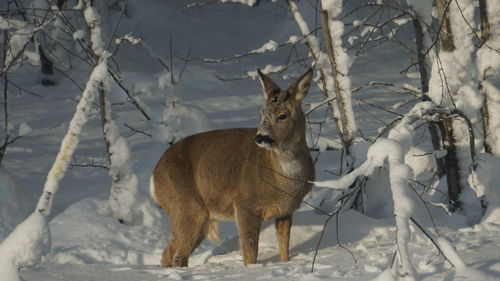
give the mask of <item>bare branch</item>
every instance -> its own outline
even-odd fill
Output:
[[[113,38],[116,33],[118,26],[120,23],[124,14],[125,14],[126,8],[128,4],[128,0],[125,0],[125,3],[124,3],[120,12],[119,17],[116,22],[114,26],[110,36],[109,35],[108,41],[105,46],[105,50],[109,50],[111,43]]]
[[[152,135],[148,133],[137,129],[127,124],[124,124],[124,126],[128,128],[132,131],[132,135],[136,133],[142,134],[149,137],[152,137]]]

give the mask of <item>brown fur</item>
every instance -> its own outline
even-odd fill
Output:
[[[218,130],[203,133],[185,138],[175,144],[163,154],[154,171],[152,181],[154,185],[151,191],[154,198],[170,217],[172,236],[168,246],[164,251],[161,261],[161,266],[187,266],[189,256],[206,235],[213,240],[217,237],[215,224],[219,221],[236,220],[244,264],[256,263],[260,225],[263,220],[275,219],[280,251],[280,261],[288,261],[289,255],[288,250],[289,246],[292,212],[299,207],[302,199],[310,190],[311,186],[306,180],[314,180],[314,167],[305,141],[305,116],[301,109],[301,101],[307,92],[312,75],[310,71],[301,77],[286,91],[281,91],[272,80],[259,71],[267,103],[261,110],[261,120],[258,128]],[[256,144],[256,134],[264,135],[274,142]],[[284,120],[279,119],[279,115],[287,115]]]

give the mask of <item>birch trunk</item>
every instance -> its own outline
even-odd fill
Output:
[[[427,30],[426,24],[424,17],[431,15],[420,15],[418,11],[415,10],[415,17],[413,20],[413,25],[416,39],[417,57],[421,83],[422,91],[424,94],[423,101],[429,101],[432,99],[428,96],[429,88],[429,84],[432,68],[432,64],[430,55],[433,51],[429,45],[430,40]],[[441,122],[437,123],[429,123],[428,128],[431,138],[434,152],[441,151],[443,148],[443,143],[438,131],[442,131],[444,124]],[[437,175],[439,179],[445,175],[445,164],[444,157],[438,157],[435,152],[435,159],[437,168]]]
[[[497,33],[492,33],[492,29],[497,32],[500,31],[500,23],[497,22],[499,17],[497,14],[500,10],[496,5],[499,3],[492,3],[495,1],[480,0],[479,5],[481,21],[481,33],[482,45],[477,54],[478,58],[478,68],[480,79],[480,83],[479,87],[484,97],[482,110],[483,126],[485,142],[485,151],[496,155],[500,155],[500,132],[499,125],[500,115],[498,111],[500,108],[500,92],[495,85],[495,81],[498,81],[500,74],[500,54],[497,52],[500,47],[500,40]],[[489,22],[492,17],[493,21]]]
[[[448,188],[448,194],[450,201],[450,206],[453,211],[457,210],[460,206],[459,196],[463,187],[461,183],[460,166],[457,151],[456,141],[454,133],[453,122],[450,118],[446,118],[441,127],[441,131],[446,148],[447,153],[444,159],[444,164],[446,177]],[[453,39],[453,34],[450,22],[448,6],[452,0],[437,0],[437,7],[439,18],[439,23],[441,27],[440,38],[441,48],[441,52],[453,52],[455,49],[455,45]]]
[[[352,167],[351,153],[350,149],[354,136],[355,128],[351,128],[351,124],[355,124],[352,107],[348,108],[351,103],[350,100],[351,96],[350,93],[350,89],[346,89],[340,82],[341,76],[348,74],[340,72],[336,59],[339,55],[339,50],[335,48],[332,40],[330,26],[330,16],[326,10],[322,10],[320,14],[324,38],[327,49],[327,53],[330,61],[334,83],[336,100],[338,111],[340,115],[340,120],[337,120],[337,127],[340,128],[339,134],[344,151],[347,157],[347,165],[348,169]]]

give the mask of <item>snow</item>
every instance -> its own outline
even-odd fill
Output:
[[[423,22],[422,27],[424,31],[432,24],[432,1],[430,0],[407,0],[408,5],[414,10],[419,19]]]
[[[155,140],[165,143],[179,140],[189,135],[209,130],[214,129],[214,125],[207,116],[207,113],[202,108],[192,105],[180,103],[176,103],[175,106],[170,106],[166,107],[161,116],[161,120],[158,122],[153,136]]]
[[[489,144],[493,153],[500,154],[500,118],[498,118],[498,112],[500,112],[499,85],[493,81],[498,81],[498,77],[500,77],[500,55],[498,51],[500,48],[500,15],[500,8],[495,1],[485,1],[488,9],[488,16],[491,34],[489,40],[486,41],[477,52],[477,68],[482,81],[481,82],[482,89],[485,94],[485,103],[490,114],[489,123],[487,126],[488,132]]]
[[[461,1],[453,1],[449,6],[449,17],[454,46],[454,50],[441,50],[434,60],[429,85],[429,97],[438,105],[449,108],[455,108],[464,114],[471,122],[476,135],[483,129],[480,114],[484,99],[482,94],[478,90],[478,74],[476,69],[473,65],[474,44],[471,30],[474,26],[474,6],[471,0],[463,0]],[[475,159],[471,159],[471,153],[468,139],[469,131],[465,121],[454,118],[452,122],[454,138],[458,140],[455,145],[459,162],[460,184],[463,188],[460,199],[463,203],[461,210],[466,213],[472,223],[477,222],[482,214],[480,203],[475,192],[468,184],[467,177],[469,170]],[[474,140],[479,146],[483,145],[481,140]]]
[[[17,55],[25,49],[27,50],[21,57],[26,56],[30,64],[36,65],[40,64],[38,53],[26,47],[30,40],[30,36],[36,29],[32,26],[28,26],[15,30],[9,39],[10,52],[8,52],[7,56],[4,63],[4,68],[14,63]]]
[[[121,44],[122,41],[125,41],[131,44],[131,45],[135,45],[141,43],[142,41],[141,39],[133,37],[131,34],[127,34],[122,37],[115,40],[115,42],[117,45]]]
[[[342,46],[342,36],[344,32],[344,25],[342,21],[334,20],[330,20],[329,23],[333,50],[335,58],[336,67],[336,71],[340,73],[336,78],[336,82],[339,90],[336,94],[337,98],[338,107],[343,109],[345,112],[345,116],[341,116],[345,121],[346,126],[341,129],[342,133],[348,137],[352,137],[357,130],[354,116],[353,107],[351,101],[351,81],[349,77],[349,69],[352,65],[352,61],[346,51]],[[338,1],[341,9],[341,1]]]
[[[90,31],[89,39],[92,43],[91,44],[92,49],[95,54],[100,57],[102,56],[105,50],[103,39],[102,31],[101,26],[101,18],[96,8],[90,5],[91,1],[84,0],[82,1],[86,1],[88,6],[85,8],[84,13],[85,20]]]
[[[32,129],[29,125],[24,122],[20,124],[18,130],[18,136],[25,136],[29,134],[32,130]]]
[[[320,182],[314,182],[315,186],[329,187],[335,189],[347,189],[354,181],[359,176],[363,175],[367,176],[372,175],[376,167],[384,167],[384,160],[387,159],[389,171],[389,181],[392,194],[392,202],[394,206],[394,213],[397,229],[397,234],[398,256],[401,266],[398,273],[405,280],[415,280],[416,271],[411,262],[410,253],[408,246],[411,236],[411,232],[409,223],[410,219],[415,213],[415,204],[408,185],[415,176],[411,167],[405,164],[405,157],[413,146],[414,131],[419,122],[415,122],[428,112],[433,112],[433,106],[431,102],[423,102],[415,105],[409,113],[403,117],[399,124],[390,131],[387,138],[380,138],[367,150],[367,160],[360,166],[338,180],[332,180]],[[473,206],[474,202],[467,202],[468,198],[475,198],[472,196],[467,196],[467,190],[463,190],[461,199],[464,205]],[[447,246],[447,251],[455,261],[459,258],[455,251],[451,251],[446,242],[441,242],[443,246]],[[389,272],[383,272],[380,276],[386,276]],[[474,214],[468,214],[474,217]],[[476,221],[478,218],[473,217]],[[463,265],[462,261],[459,265]]]
[[[500,173],[500,158],[497,156],[483,153],[478,156],[477,166],[474,173],[469,178],[470,183],[477,191],[481,195],[487,195],[486,203],[487,207],[486,211],[482,219],[482,222],[489,223],[498,223],[500,216],[500,190],[499,190],[496,176]]]
[[[306,21],[305,21],[303,17],[299,11],[297,5],[294,1],[290,1],[289,3],[291,12],[293,17],[295,21],[299,27],[302,36],[307,36],[306,39],[309,45],[311,46],[313,55],[314,57],[319,58],[321,57],[321,52],[319,46],[319,41],[317,37],[313,35],[309,34],[311,33]]]
[[[274,51],[278,48],[278,44],[274,41],[272,40],[270,40],[261,47],[257,49],[250,51],[250,53],[263,53],[267,51]]]
[[[87,113],[97,90],[99,83],[107,74],[107,62],[105,59],[101,64],[96,67],[92,73],[86,88],[77,106],[76,112],[71,121],[67,132],[61,144],[60,150],[48,175],[44,186],[43,193],[40,198],[35,211],[25,220],[14,229],[0,245],[0,256],[3,257],[0,266],[0,272],[7,272],[8,279],[15,280],[19,280],[18,271],[19,267],[29,266],[33,265],[40,260],[41,256],[50,249],[50,233],[47,224],[47,217],[51,212],[54,195],[59,187],[59,183],[67,170],[71,159],[78,144],[81,131],[88,119]]]
[[[74,152],[79,142],[79,136],[85,123],[87,122],[89,109],[94,99],[100,83],[107,75],[107,60],[103,60],[99,65],[95,67],[89,79],[80,101],[77,106],[75,114],[71,120],[67,133],[63,139],[61,144],[61,148],[52,167],[47,176],[46,182],[44,186],[44,193],[49,193],[54,194],[57,190],[59,186],[59,183],[67,170]],[[50,214],[52,202],[45,202],[41,196],[37,209],[38,209]]]
[[[356,36],[349,36],[347,41],[348,41],[349,44],[352,45],[355,43],[353,42],[359,38]]]
[[[142,204],[132,205],[139,215],[128,224],[120,224],[111,210],[109,170],[98,167],[71,167],[77,163],[106,163],[98,108],[91,106],[88,110],[88,123],[80,133],[77,151],[65,162],[70,165],[57,190],[51,216],[42,217],[34,213],[10,238],[4,239],[33,209],[50,166],[58,151],[81,91],[65,77],[57,86],[48,88],[38,85],[34,78],[39,70],[25,66],[12,71],[11,80],[40,95],[43,99],[12,89],[11,132],[28,133],[9,146],[0,171],[0,254],[0,281],[16,280],[18,273],[23,280],[50,281],[97,280],[101,281],[164,280],[336,280],[340,281],[403,280],[402,273],[400,258],[392,265],[397,239],[404,240],[408,257],[416,272],[414,278],[421,281],[456,280],[498,280],[500,276],[500,200],[496,175],[500,174],[498,158],[478,151],[477,168],[469,179],[470,185],[488,195],[486,212],[478,225],[470,226],[464,214],[446,212],[445,181],[432,180],[434,171],[433,151],[422,126],[427,120],[419,119],[432,109],[432,103],[421,103],[410,112],[413,118],[404,118],[399,122],[413,126],[396,126],[393,131],[376,139],[377,132],[395,119],[392,115],[353,104],[356,124],[363,137],[355,139],[352,148],[356,161],[353,173],[341,178],[339,139],[327,104],[308,114],[307,141],[322,153],[312,152],[313,159],[318,159],[316,166],[317,180],[342,191],[315,186],[305,202],[329,212],[328,201],[320,206],[321,193],[327,191],[337,196],[359,176],[372,175],[366,184],[366,214],[353,210],[343,210],[327,224],[312,274],[311,263],[327,216],[304,203],[294,215],[291,240],[291,261],[280,264],[273,221],[263,223],[259,245],[258,265],[243,266],[234,222],[221,223],[220,245],[205,241],[194,251],[188,268],[162,268],[158,266],[161,254],[168,241],[168,218],[144,196],[154,165],[170,142],[191,134],[212,129],[255,126],[263,100],[259,83],[251,79],[221,82],[212,73],[227,77],[238,77],[258,68],[271,72],[283,70],[282,75],[292,77],[305,70],[296,64],[284,70],[289,55],[307,56],[302,35],[287,10],[278,2],[263,1],[251,8],[244,5],[212,5],[184,11],[176,9],[185,2],[173,1],[129,1],[130,9],[117,33],[118,38],[134,29],[133,38],[143,38],[138,46],[123,44],[110,67],[120,66],[121,74],[119,79],[151,117],[150,122],[128,102],[128,98],[116,84],[112,83],[108,97],[113,110],[113,119],[120,133],[116,140],[116,160],[134,173],[125,182],[137,188]],[[399,74],[402,66],[408,64],[408,56],[393,45],[382,45],[346,64],[353,88],[373,81],[386,81],[418,91],[418,75]],[[367,88],[352,95],[388,108],[397,103],[396,113],[406,114],[416,103],[402,104],[413,97],[392,94],[390,89]],[[455,261],[460,259],[464,266],[454,268],[440,256],[435,246],[413,225],[395,228],[394,208],[399,214],[400,226],[411,214],[433,237],[437,236],[426,207],[432,215],[446,252]],[[207,64],[189,62],[181,79],[177,76],[184,63],[181,59],[190,48],[192,57],[228,57],[267,46],[270,50],[258,55],[240,58],[237,63]],[[64,71],[80,85],[84,85],[93,70],[75,59],[73,68]],[[169,36],[174,42],[174,86],[157,58],[169,63]],[[326,99],[317,87],[313,87],[304,104],[305,110],[323,104]],[[306,1],[296,1],[304,23],[314,23],[315,12]],[[107,75],[107,69],[101,64],[92,76],[94,82]],[[368,14],[345,17],[344,22],[364,22]],[[297,45],[274,48],[274,42],[288,41]],[[327,56],[322,56],[320,62],[325,69],[330,68]],[[347,8],[353,8],[359,2],[346,1]],[[468,102],[478,106],[472,92]],[[112,24],[118,15],[113,11],[109,20]],[[488,85],[498,86],[493,75]],[[132,131],[125,124],[152,136]],[[113,166],[113,172],[122,173],[120,166]],[[412,184],[422,199],[407,185]],[[344,50],[350,58],[353,50]],[[361,30],[350,34],[359,37]],[[22,248],[36,250],[30,254]],[[412,35],[401,29],[401,35]],[[81,23],[76,30],[85,30]],[[393,162],[386,161],[389,153]],[[348,33],[350,26],[342,28]]]
[[[41,212],[35,211],[25,220],[14,229],[10,234],[0,245],[0,255],[2,258],[0,262],[1,281],[5,280],[14,281],[21,280],[19,276],[18,269],[20,267],[32,266],[39,262],[40,262],[41,256],[49,252],[50,246],[50,235],[48,232],[47,219]]]
[[[293,35],[291,35],[288,40],[287,42],[292,43],[290,44],[294,44],[298,43],[299,40],[299,36]]]
[[[262,73],[267,74],[272,73],[276,73],[284,70],[287,67],[284,65],[274,65],[268,64],[262,69],[261,70]],[[250,77],[255,80],[256,78],[257,80],[258,76],[257,70],[253,71],[248,71],[247,74]]]
[[[0,168],[0,194],[3,196],[0,196],[0,240],[3,240],[15,227],[18,224],[28,215],[28,211],[29,205],[25,198],[24,200],[25,195],[23,191],[15,184],[14,179],[11,174],[4,169]]]
[[[139,181],[137,176],[133,170],[129,145],[125,138],[121,136],[117,126],[110,116],[107,116],[108,122],[104,128],[106,138],[109,143],[110,165],[109,175],[112,177],[112,183],[110,195],[108,202],[114,217],[121,222],[128,224],[142,224],[148,226],[153,226],[161,217],[158,210],[154,206],[150,200],[146,198],[144,193],[139,187]],[[106,100],[108,115],[111,111],[111,108]]]
[[[154,224],[137,224],[132,226],[119,223],[114,217],[107,200],[103,199],[88,198],[74,204],[62,214],[51,221],[50,226],[53,241],[53,248],[60,249],[50,254],[46,259],[57,264],[157,264],[160,247],[165,243],[167,238],[166,227],[162,221],[166,221],[164,216],[157,218]],[[71,246],[79,239],[78,247]],[[125,249],[123,245],[129,245]],[[92,228],[86,227],[91,224]]]
[[[0,16],[0,29],[9,29],[14,28],[18,29],[23,27],[27,24],[23,21],[14,19],[6,19],[2,16]]]
[[[332,17],[337,17],[342,11],[343,6],[342,5],[342,1],[338,0],[322,0],[321,3],[324,10],[328,11],[329,16]]]
[[[320,152],[324,152],[329,148],[340,150],[342,149],[342,146],[340,140],[336,140],[320,136],[316,141],[314,145],[310,145],[310,147],[314,147],[314,146],[318,148]]]
[[[394,22],[396,24],[400,26],[405,24],[411,21],[413,19],[409,18],[397,18],[399,19],[395,19]],[[391,33],[393,33],[392,31]]]
[[[361,37],[365,37],[367,35],[372,33],[376,28],[371,26],[365,26],[360,34]]]
[[[76,40],[80,40],[84,39],[86,35],[84,30],[82,29],[78,29],[80,30],[76,30],[73,34],[73,39]]]
[[[249,5],[247,6],[252,6],[256,4],[257,0],[219,0],[223,3],[229,2],[230,3],[239,3]]]
[[[473,67],[468,67],[472,65],[472,56],[474,48],[472,37],[473,35],[463,17],[471,24],[473,24],[473,15],[474,9],[471,1],[464,1],[451,2],[449,15],[453,34],[453,41],[455,45],[455,50],[451,52],[441,51],[439,54],[439,59],[434,60],[431,77],[429,94],[433,101],[440,105],[447,106],[453,106],[462,111],[470,118],[474,121],[478,121],[478,115],[482,102],[482,98],[477,91],[477,87],[474,83],[477,73]],[[466,94],[466,101],[462,100],[462,94]],[[444,74],[446,77],[446,86],[442,78]]]

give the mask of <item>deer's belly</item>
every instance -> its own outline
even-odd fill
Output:
[[[222,212],[214,211],[210,211],[210,215],[209,213],[210,219],[211,219],[219,221],[233,221],[235,220],[234,215],[234,213]]]

